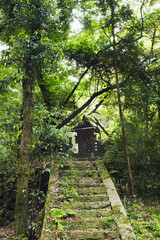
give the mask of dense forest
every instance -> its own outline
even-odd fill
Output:
[[[159,199],[160,195],[160,57],[160,6],[157,0],[137,0],[133,1],[117,0],[55,0],[0,0],[0,37],[1,45],[7,46],[0,54],[0,192],[1,198],[0,223],[3,227],[14,224],[15,239],[38,239],[43,218],[44,206],[48,178],[51,171],[50,163],[55,157],[59,159],[70,157],[73,153],[71,142],[72,134],[70,130],[79,123],[84,115],[101,130],[101,140],[103,147],[103,158],[128,212],[138,239],[160,239]],[[63,151],[60,150],[63,145]]]

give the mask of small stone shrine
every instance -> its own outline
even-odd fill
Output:
[[[99,155],[99,143],[96,138],[96,135],[101,132],[100,131],[98,128],[98,127],[92,125],[88,119],[84,116],[83,117],[82,123],[78,124],[73,130],[72,128],[72,132],[76,132],[77,134],[77,136],[75,136],[75,141],[78,145],[78,152],[77,157],[87,157],[91,158],[96,156]]]

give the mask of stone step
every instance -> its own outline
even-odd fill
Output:
[[[109,200],[107,195],[105,194],[98,194],[100,195],[96,194],[98,195],[90,195],[92,196],[85,195],[71,196],[67,196],[63,195],[55,197],[54,200],[56,202],[63,202],[67,201],[72,202],[88,202],[92,201],[91,202],[101,201],[105,202],[103,201],[107,201]]]
[[[64,162],[60,165],[63,165],[58,168],[62,169],[70,167],[69,168],[69,169],[74,168],[84,168],[84,170],[87,166],[87,168],[91,168],[94,167],[95,169],[95,165],[94,161],[66,161]]]
[[[104,194],[106,193],[106,189],[102,186],[97,187],[97,186],[92,187],[88,186],[90,187],[84,187],[80,185],[80,186],[68,184],[69,183],[58,183],[59,189],[58,195],[59,193],[62,194],[71,196],[84,195],[91,195]]]
[[[71,165],[71,169],[77,169],[81,170],[92,169],[96,169],[95,164],[92,162],[88,163],[90,162],[87,163],[86,161],[85,164],[81,164],[84,162],[81,163],[80,161],[80,163],[78,162],[76,163],[72,166]]]
[[[72,182],[68,183],[63,181],[60,181],[57,183],[59,187],[63,186],[65,184],[71,187],[73,186],[73,187],[81,189],[86,188],[90,188],[92,187],[93,189],[94,185],[96,187],[98,187],[98,186],[102,188],[103,186],[104,188],[104,184],[101,182],[92,182],[94,181],[90,182]]]
[[[72,240],[118,240],[120,239],[118,234],[117,231],[112,231],[108,232],[104,230],[92,230],[86,231],[78,230],[70,231],[65,230],[62,234],[63,239]]]
[[[105,201],[89,202],[69,202],[59,203],[59,206],[65,208],[73,209],[74,211],[74,209],[80,210],[84,209],[83,210],[85,209],[87,210],[94,209],[103,209],[108,207],[109,205],[110,207],[110,203],[109,200],[107,200]],[[57,207],[57,204],[54,206],[52,207]]]
[[[74,208],[75,216],[76,217],[77,217],[81,219],[86,219],[84,218],[88,219],[87,218],[89,219],[101,217],[108,217],[112,216],[113,213],[110,207],[107,207],[103,209],[94,210],[90,209],[92,210],[75,210]],[[67,209],[66,210],[67,212]]]
[[[49,189],[50,193],[45,206],[45,212],[44,225],[41,240],[57,239],[72,240],[105,240],[136,239],[134,238],[128,238],[130,235],[130,229],[127,224],[127,234],[129,233],[126,239],[124,228],[126,218],[125,214],[118,219],[117,214],[119,214],[119,201],[115,200],[111,201],[111,197],[113,189],[110,178],[108,183],[109,174],[106,171],[104,165],[101,164],[101,161],[88,161],[88,159],[76,159],[78,160],[69,161],[62,163],[62,165],[54,168],[56,169],[56,174],[51,175],[49,184],[50,188]],[[57,218],[53,208],[53,212],[52,211],[52,207],[57,209]],[[113,212],[111,205],[117,208]],[[98,175],[96,170],[97,168],[99,173]],[[117,229],[117,224],[119,228],[119,232]],[[109,192],[109,198],[107,194],[105,194]],[[113,220],[116,219],[117,223]],[[121,239],[119,235],[119,234],[121,234]],[[61,215],[63,218],[60,217],[60,213]]]
[[[111,230],[111,228],[115,227],[115,228],[117,227],[115,221],[113,219],[109,218],[105,218],[87,219],[82,219],[78,218],[74,217],[76,218],[62,220],[61,222],[63,226],[64,229],[72,230],[76,230],[81,229],[81,230],[98,229],[104,229]]]
[[[106,189],[103,187],[96,188],[98,187],[94,186],[96,187],[91,186],[93,187],[83,188],[79,188],[75,191],[79,192],[77,193],[81,195],[86,195],[86,194],[90,195],[97,194],[101,194],[106,193]]]
[[[86,183],[84,184],[89,183],[95,183],[102,182],[101,178],[99,177],[94,176],[90,177],[73,176],[72,176],[63,176],[62,178],[61,176],[61,181],[67,182],[69,183],[73,182]]]
[[[75,170],[60,170],[59,175],[61,176],[59,177],[67,176],[71,177],[72,176],[77,177],[81,176],[79,177],[92,177],[96,178],[94,177],[98,178],[99,176],[96,170],[91,169],[91,170],[89,169],[85,171],[83,170],[79,171]]]

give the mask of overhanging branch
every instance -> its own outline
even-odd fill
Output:
[[[73,89],[67,98],[64,103],[64,106],[67,104],[71,97],[72,96],[79,85],[82,79],[88,71],[90,69],[91,65],[83,72],[83,73],[79,79],[79,80],[76,85],[75,85]]]
[[[97,109],[101,106],[104,101],[104,99],[102,100],[97,104],[96,105],[93,111],[92,111],[88,114],[90,115],[96,112]]]
[[[100,95],[113,89],[117,87],[114,85],[112,86],[110,86],[104,89],[103,89],[100,91],[93,94],[88,101],[75,111],[67,118],[60,123],[57,127],[59,129],[60,129],[68,123],[82,111],[97,97]]]

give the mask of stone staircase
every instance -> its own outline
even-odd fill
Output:
[[[121,212],[119,204],[112,204],[107,192],[107,188],[110,188],[105,183],[105,179],[110,178],[109,176],[105,177],[104,165],[101,161],[97,162],[94,160],[77,159],[70,161],[66,161],[58,165],[53,163],[55,171],[50,179],[45,209],[45,215],[41,237],[41,240],[57,239],[58,240],[64,239],[65,240],[97,240],[104,239],[102,240],[121,239],[135,239],[135,235],[133,234],[132,229],[128,222],[126,215],[122,213],[123,217],[117,215]],[[126,223],[128,227],[123,228]],[[123,218],[126,218],[124,223]],[[119,210],[117,212],[117,205]],[[115,217],[116,214],[118,217]]]

